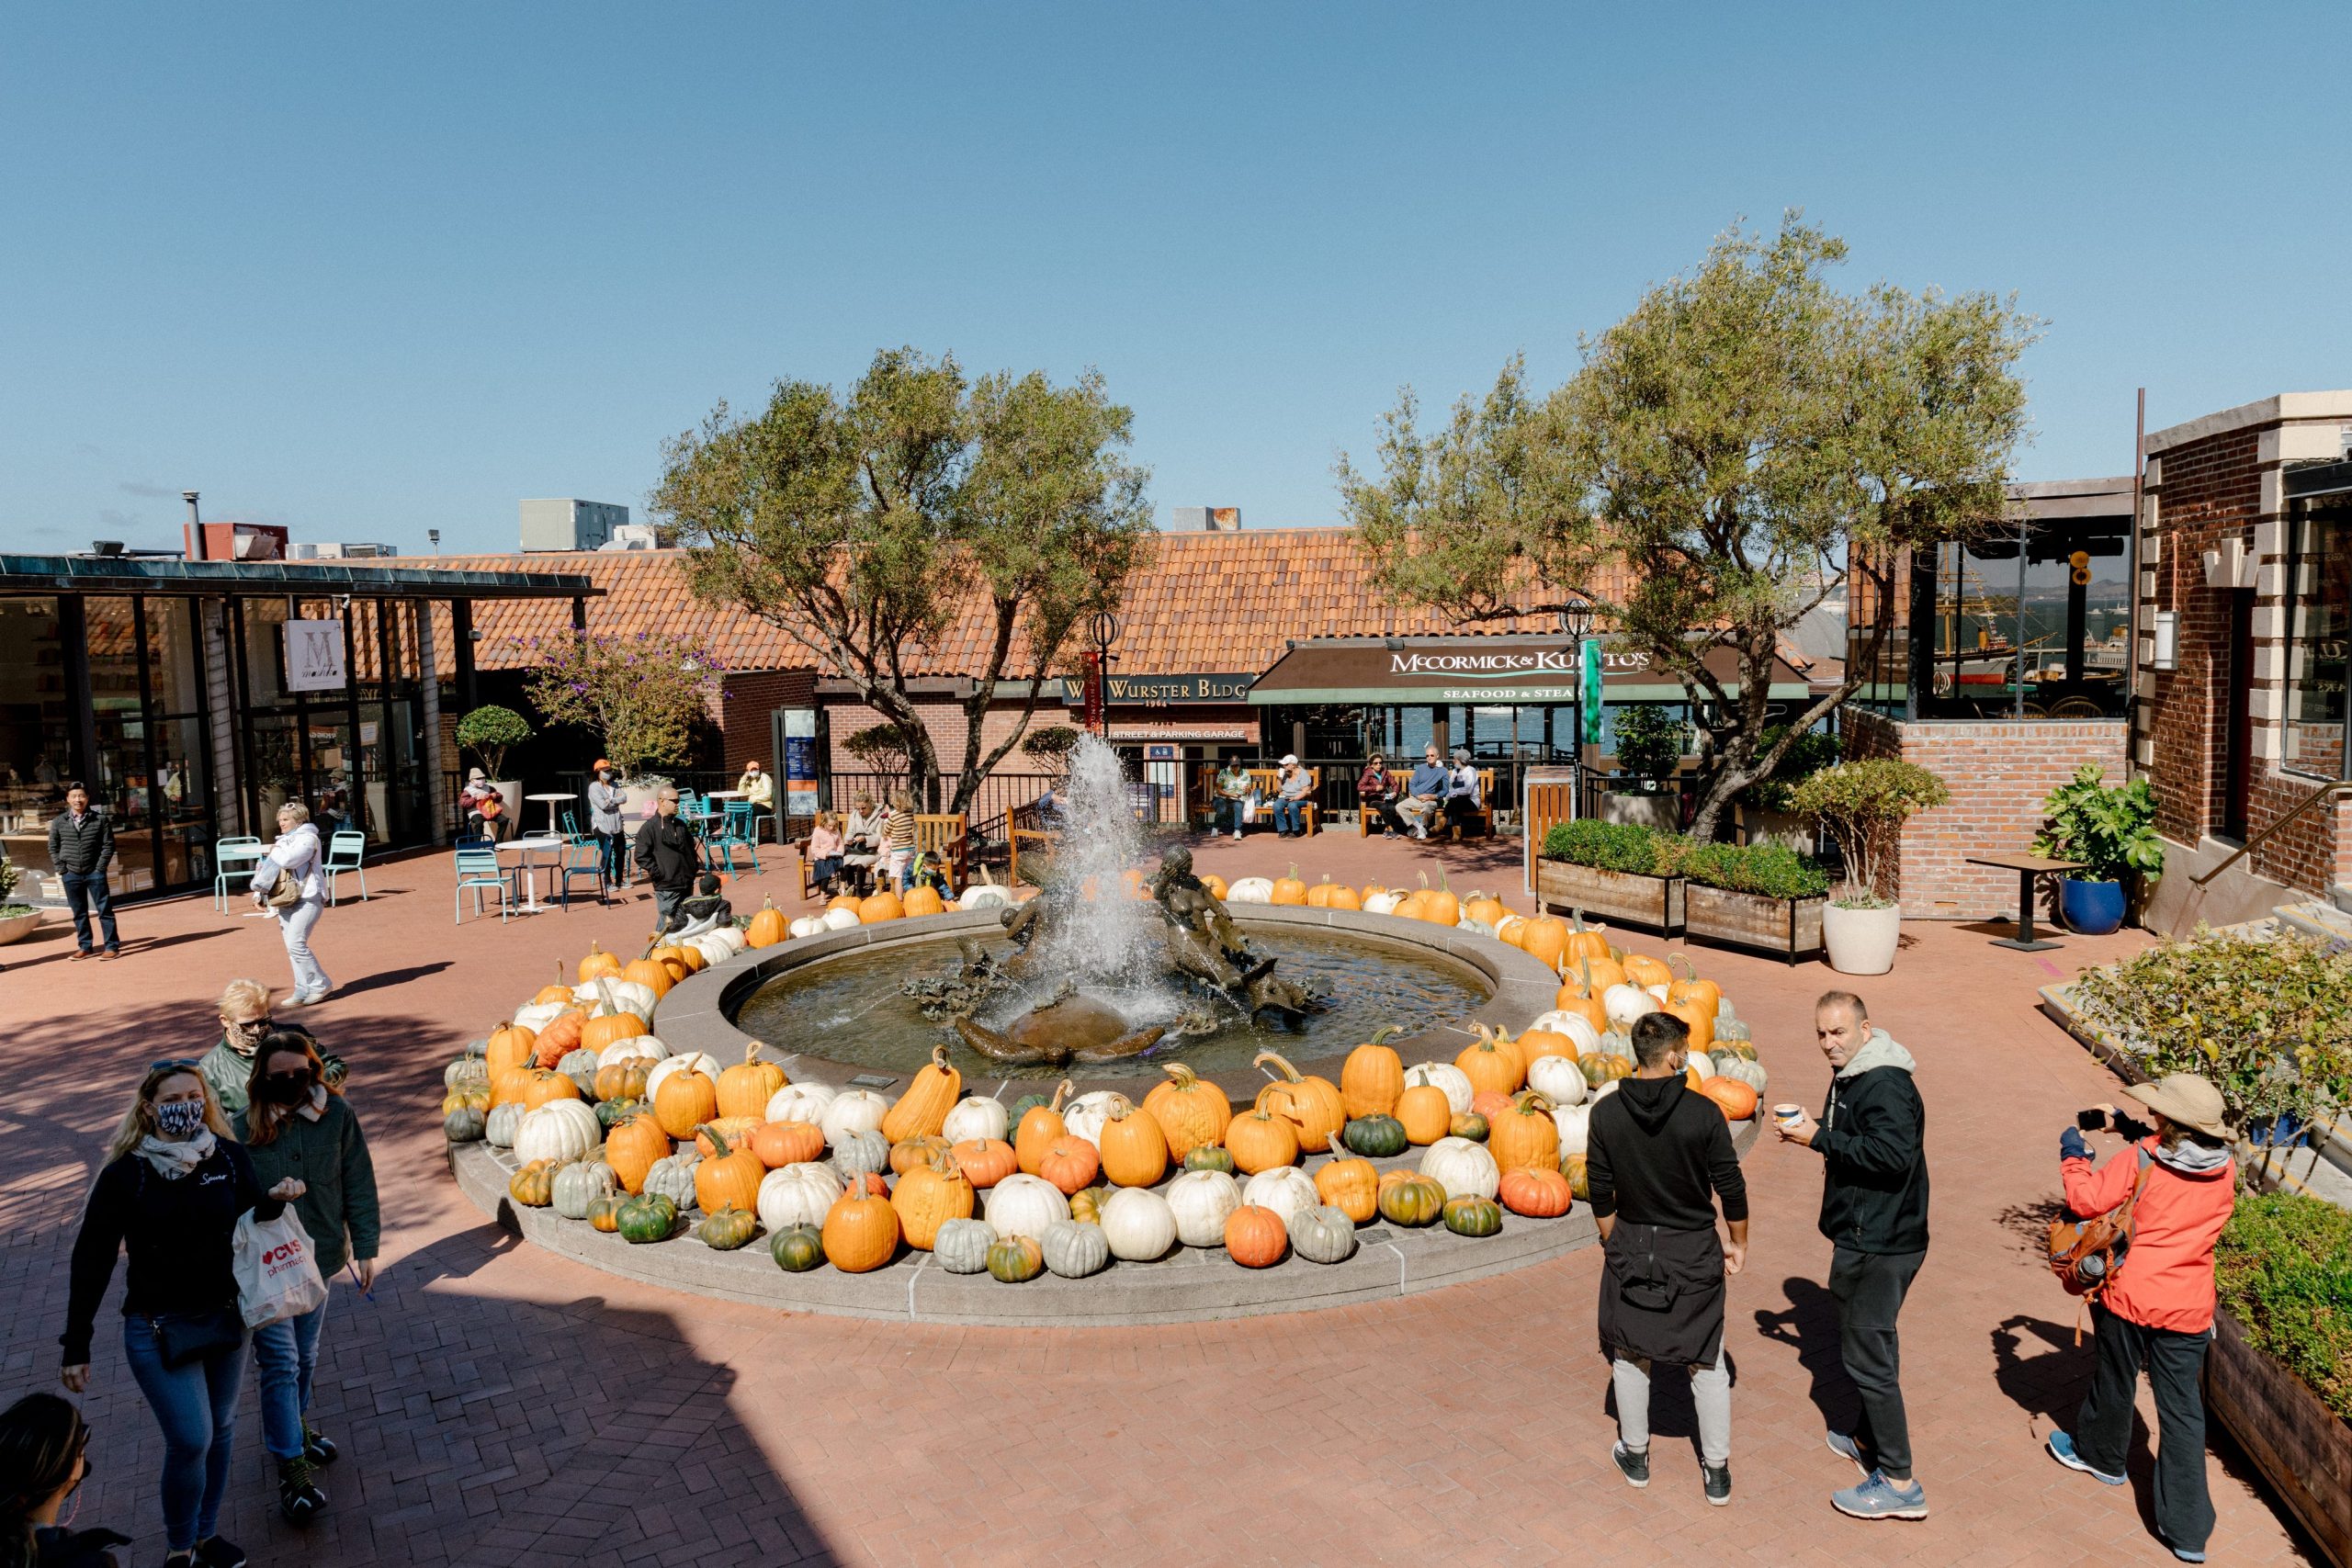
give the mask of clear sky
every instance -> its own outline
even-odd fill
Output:
[[[1853,244],[1844,282],[2009,290],[2050,325],[2028,361],[2037,438],[2017,465],[2029,479],[2127,471],[2135,385],[2148,385],[2152,427],[2280,390],[2352,386],[2352,142],[2343,6],[1696,6],[1004,5],[15,6],[0,35],[0,548],[176,544],[182,488],[203,491],[207,515],[289,524],[300,536],[512,549],[518,497],[564,495],[643,505],[663,438],[788,375],[846,383],[882,344],[952,350],[971,368],[1100,369],[1136,419],[1158,506],[1238,504],[1251,526],[1333,521],[1335,452],[1365,452],[1400,383],[1442,406],[1521,349],[1544,387],[1573,372],[1577,334],[1603,328],[1740,214],[1767,226],[1794,205]]]

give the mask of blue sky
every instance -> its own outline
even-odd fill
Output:
[[[1442,406],[1521,349],[1545,387],[1574,371],[1577,333],[1602,329],[1739,214],[1767,225],[1793,204],[1853,244],[1844,282],[2009,290],[2050,325],[2028,360],[2037,437],[2017,464],[2024,479],[2124,472],[2137,384],[2155,426],[2280,390],[2352,385],[2352,231],[2341,6],[16,6],[0,35],[0,547],[81,549],[95,536],[175,544],[182,488],[201,489],[208,515],[288,523],[300,536],[512,549],[518,497],[566,494],[642,506],[663,438],[788,375],[845,383],[886,344],[953,351],[972,368],[1100,369],[1136,419],[1159,506],[1237,503],[1251,526],[1333,521],[1333,455],[1365,452],[1400,383]]]

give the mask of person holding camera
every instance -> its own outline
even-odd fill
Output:
[[[2207,1483],[2201,1374],[2216,1312],[2214,1248],[2234,1206],[2235,1171],[2222,1096],[2214,1085],[2192,1074],[2175,1074],[2125,1090],[2153,1112],[2153,1124],[2141,1123],[2109,1103],[2085,1111],[2060,1136],[2064,1198],[2070,1213],[2086,1220],[2131,1204],[2130,1246],[2091,1302],[2096,1361],[2091,1386],[2070,1432],[2052,1430],[2045,1447],[2059,1462],[2112,1486],[2123,1486],[2139,1374],[2146,1367],[2159,1417],[2152,1511],[2160,1538],[2180,1561],[2201,1563],[2215,1518]],[[2084,1133],[2106,1130],[2130,1140],[2132,1151],[2095,1169]]]
[[[1928,1249],[1928,1177],[1924,1152],[1925,1112],[1910,1053],[1870,1023],[1863,1001],[1851,992],[1830,991],[1816,1001],[1816,1039],[1834,1073],[1818,1122],[1800,1110],[1779,1120],[1780,1137],[1822,1155],[1826,1179],[1818,1229],[1835,1245],[1827,1286],[1838,1307],[1840,1359],[1859,1395],[1860,1416],[1852,1433],[1829,1432],[1826,1444],[1864,1472],[1860,1484],[1832,1493],[1833,1507],[1860,1519],[1922,1519],[1928,1513],[1923,1486],[1914,1477],[1905,1406],[1901,1390],[1897,1316]]]

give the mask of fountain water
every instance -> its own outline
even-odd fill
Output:
[[[1090,733],[1071,750],[1060,844],[1054,857],[1056,877],[1076,890],[1092,887],[1096,894],[1083,919],[1074,922],[1056,949],[1078,983],[1126,987],[1143,981],[1148,963],[1151,980],[1159,978],[1159,913],[1151,904],[1125,897],[1125,874],[1144,863],[1142,837],[1125,772],[1115,750]]]

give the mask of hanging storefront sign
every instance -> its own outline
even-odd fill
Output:
[[[1247,699],[1254,705],[1342,704],[1534,705],[1571,704],[1585,694],[1589,679],[1583,649],[1566,637],[1527,638],[1498,637],[1425,639],[1346,638],[1299,642],[1250,686]],[[1649,652],[1600,649],[1600,681],[1609,702],[1685,700],[1681,684],[1653,668]],[[1800,672],[1781,664],[1770,692],[1775,697],[1805,697],[1810,690]],[[1708,665],[1729,690],[1737,688],[1737,660],[1728,649],[1709,652]]]
[[[1202,703],[1238,703],[1245,700],[1255,676],[1247,672],[1232,673],[1193,673],[1136,676],[1111,675],[1105,683],[1105,696],[1110,705],[1153,706]],[[1086,683],[1083,676],[1058,677],[1063,704],[1075,706],[1084,703]]]
[[[341,619],[296,619],[283,623],[285,678],[283,684],[287,692],[312,692],[342,689],[346,684],[345,626]]]

